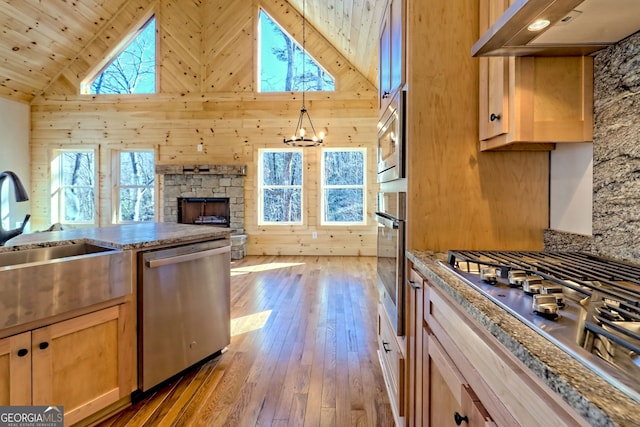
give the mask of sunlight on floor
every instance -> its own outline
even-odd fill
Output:
[[[260,312],[249,315],[231,319],[231,336],[235,336],[238,335],[255,330],[261,329],[266,323],[271,313],[271,310]]]
[[[245,274],[254,273],[282,268],[304,265],[304,263],[281,263],[276,262],[272,263],[241,267],[237,268],[231,268],[231,277]]]

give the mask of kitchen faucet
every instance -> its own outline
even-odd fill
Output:
[[[6,178],[11,178],[14,185],[15,195],[16,202],[23,202],[29,200],[28,194],[18,176],[13,171],[5,171],[0,174],[0,191]],[[0,246],[2,246],[10,239],[21,234],[31,215],[27,214],[20,227],[10,230],[5,230],[2,226],[2,224],[0,220]],[[1,201],[1,190],[0,192],[0,203]]]

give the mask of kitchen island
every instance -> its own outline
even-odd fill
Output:
[[[440,294],[439,300],[451,305],[471,328],[484,334],[509,357],[513,356],[518,369],[532,377],[532,381],[540,385],[538,394],[559,401],[553,405],[568,413],[576,413],[578,421],[567,422],[568,425],[617,426],[639,426],[640,422],[637,415],[640,411],[640,403],[608,382],[550,341],[501,308],[472,287],[446,267],[447,254],[424,251],[409,251],[407,257],[412,267],[420,273],[434,290],[430,292]],[[523,391],[515,389],[509,390],[507,385],[514,383],[505,371],[491,372],[496,379],[484,382],[485,378],[475,381],[481,388],[493,383],[487,389],[500,400],[507,401],[511,399],[518,405],[518,395],[526,396]],[[487,362],[480,353],[473,354],[478,347],[456,341],[459,347],[471,346],[465,356],[471,365]],[[535,406],[533,402],[523,401],[521,406],[523,412],[542,413],[542,408],[531,408],[526,406]],[[452,317],[438,319],[443,329],[456,327],[445,323]],[[425,317],[429,317],[429,303],[425,302]],[[485,395],[478,393],[480,400],[487,399]],[[505,385],[501,390],[500,383]],[[432,317],[436,319],[437,312]]]
[[[231,228],[167,223],[144,223],[35,233],[17,236],[0,249],[0,258],[21,260],[20,263],[7,263],[0,265],[0,289],[2,313],[0,327],[0,389],[8,390],[8,395],[0,394],[0,405],[63,405],[65,413],[65,424],[90,424],[130,404],[133,393],[140,390],[141,376],[142,333],[144,300],[141,290],[143,268],[160,272],[150,284],[164,292],[149,292],[148,299],[157,293],[174,302],[162,309],[162,319],[171,314],[170,324],[181,325],[177,334],[186,332],[181,317],[201,326],[185,339],[189,347],[151,352],[174,358],[172,370],[155,375],[155,384],[229,344],[229,261]],[[203,323],[190,318],[201,312],[216,317],[214,324],[219,338],[208,345],[199,330],[212,334]],[[182,300],[180,278],[190,283],[185,312],[173,310]],[[80,248],[71,254],[49,259],[52,250],[71,248]],[[193,271],[203,271],[201,284],[196,287],[190,277]],[[215,294],[206,298],[193,290],[212,287]],[[173,270],[188,263],[194,268],[181,269],[181,277]],[[157,256],[177,250],[174,259]],[[163,334],[168,338],[174,330],[163,327]],[[207,245],[206,252],[193,251]],[[154,310],[147,306],[147,315]],[[199,351],[191,355],[191,348]],[[144,258],[151,253],[155,258]]]
[[[96,245],[125,250],[138,249],[177,244],[183,244],[195,241],[209,240],[227,237],[235,230],[220,227],[157,222],[151,223],[127,224],[93,228],[84,228],[45,232],[38,232],[20,235],[8,241],[4,247],[0,247],[0,251],[15,250],[66,244],[85,241]]]

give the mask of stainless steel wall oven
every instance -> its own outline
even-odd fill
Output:
[[[378,210],[375,215],[378,224],[377,235],[377,281],[381,301],[395,329],[398,336],[404,335],[404,324],[403,320],[404,308],[405,242],[405,215],[406,193],[402,192],[379,192],[378,197]]]
[[[405,177],[404,144],[404,118],[405,100],[404,91],[398,91],[381,117],[378,126],[378,147],[377,182],[381,183],[403,178]]]

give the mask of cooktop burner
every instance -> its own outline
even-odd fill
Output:
[[[496,303],[569,353],[640,403],[640,267],[629,263],[583,253],[560,252],[504,251],[482,251],[456,250],[448,252],[448,266],[465,281]],[[556,295],[556,305],[553,300],[549,295]]]

